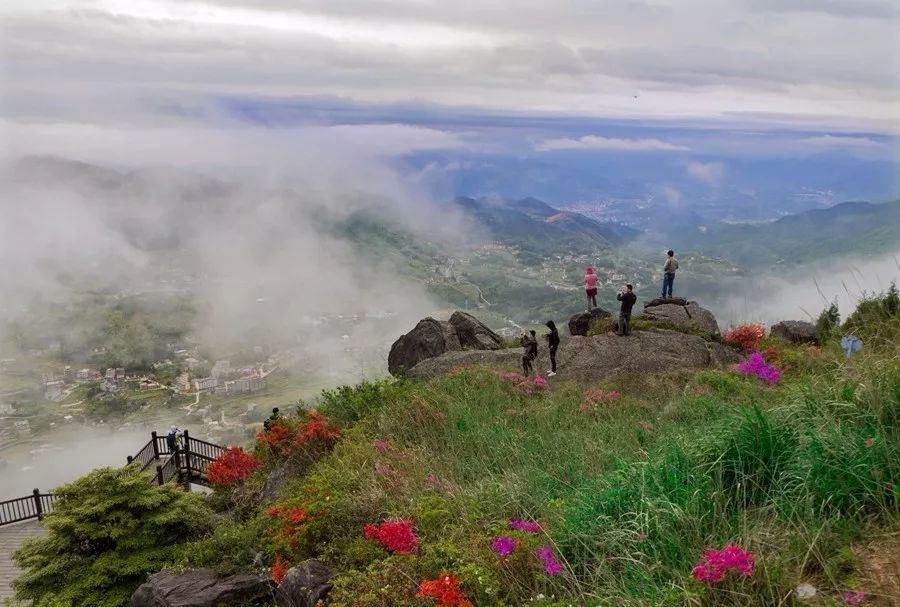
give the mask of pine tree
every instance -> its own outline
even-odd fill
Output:
[[[179,554],[181,545],[210,531],[213,526],[213,514],[199,495],[188,493],[175,485],[154,486],[148,477],[132,466],[120,469],[106,468],[96,470],[72,483],[58,488],[53,512],[45,517],[43,525],[49,532],[46,536],[28,541],[12,556],[24,572],[14,583],[18,600],[32,599],[35,607],[117,607],[128,605],[131,595],[147,576],[173,563]]]

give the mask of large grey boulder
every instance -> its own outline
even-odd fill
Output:
[[[451,316],[449,322],[455,329],[458,341],[463,349],[490,350],[502,349],[503,345],[503,339],[486,325],[470,314],[456,310]]]
[[[780,338],[793,343],[800,343],[819,344],[819,335],[817,327],[812,322],[789,320],[787,321],[782,321],[772,326],[770,332],[772,336]]]
[[[706,340],[699,336],[670,330],[655,329],[648,331],[635,331],[629,336],[622,337],[609,333],[588,337],[572,337],[563,341],[558,352],[558,375],[547,381],[573,381],[584,384],[591,384],[611,379],[621,375],[663,373],[684,369],[719,368],[739,362],[743,357],[735,350],[718,342]],[[428,379],[440,376],[460,367],[483,366],[508,370],[521,370],[521,350],[500,350],[496,351],[463,351],[449,352],[441,356],[423,361],[408,371],[407,375],[414,379]],[[549,368],[547,348],[541,347],[534,369],[540,374]]]
[[[698,328],[713,335],[719,335],[720,331],[717,321],[712,313],[704,308],[694,301],[687,301],[681,298],[670,298],[666,299],[656,299],[644,304],[643,317],[659,323],[687,328]]]
[[[142,584],[134,593],[131,600],[131,607],[239,607],[251,604],[255,600],[271,597],[272,589],[268,580],[264,577],[253,575],[239,575],[223,576],[210,569],[196,569],[179,573],[164,571],[151,575],[146,583]]]
[[[587,336],[592,326],[597,322],[605,322],[613,315],[608,311],[601,308],[595,308],[587,312],[583,312],[575,314],[569,319],[568,324],[570,335],[577,336]]]
[[[388,371],[394,375],[401,375],[421,361],[438,356],[446,352],[461,350],[462,346],[457,336],[455,327],[448,322],[434,319],[429,317],[419,321],[415,328],[395,341],[390,350],[388,360]]]
[[[331,579],[335,574],[333,570],[318,560],[312,559],[304,562],[300,565],[289,569],[284,579],[276,592],[275,600],[277,607],[316,607],[317,602],[325,599],[332,588]]]

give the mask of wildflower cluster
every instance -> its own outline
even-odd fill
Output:
[[[329,446],[341,435],[339,429],[331,424],[321,415],[315,412],[306,412],[306,421],[294,428],[281,424],[272,424],[268,430],[260,431],[257,435],[257,441],[283,456],[289,456],[297,450],[306,445],[313,443]]]
[[[719,550],[705,550],[704,558],[695,565],[692,571],[693,577],[699,581],[711,584],[721,582],[729,571],[733,570],[738,572],[743,578],[752,574],[754,569],[754,555],[735,544],[730,544]]]
[[[266,509],[267,516],[278,521],[278,525],[271,537],[276,547],[287,548],[293,548],[298,544],[299,540],[298,535],[304,523],[308,521],[308,515],[305,509],[300,506],[274,506]]]
[[[416,596],[424,598],[430,598],[435,599],[437,605],[444,606],[467,607],[472,607],[472,603],[460,589],[460,580],[455,576],[444,571],[438,578],[431,580],[424,580],[419,585],[419,589]]]
[[[764,325],[760,324],[741,324],[725,332],[723,337],[725,342],[738,347],[748,352],[757,349],[765,334],[766,330]]]
[[[515,391],[520,394],[529,395],[542,393],[549,390],[549,385],[546,380],[541,376],[537,376],[532,379],[519,373],[511,372],[501,372],[497,374],[501,381],[512,385]]]
[[[270,570],[270,575],[275,582],[280,585],[283,581],[287,573],[288,568],[283,558],[280,554],[277,554]]]
[[[537,534],[543,531],[542,527],[537,522],[529,521],[517,518],[511,518],[508,522],[510,528],[526,533]]]
[[[861,605],[865,598],[865,593],[862,591],[847,591],[843,593],[843,600],[845,604],[852,605]]]
[[[366,537],[377,541],[390,551],[402,554],[409,554],[416,551],[418,544],[418,539],[413,528],[413,522],[408,519],[387,520],[378,525],[370,523],[365,524],[363,530]]]
[[[492,542],[492,548],[499,556],[504,557],[508,556],[516,549],[519,544],[519,539],[509,536],[501,535]]]
[[[737,370],[744,375],[754,375],[769,384],[774,384],[781,380],[781,371],[774,366],[767,363],[762,353],[757,351],[750,354],[748,358],[737,366]]]
[[[554,576],[563,572],[563,566],[557,559],[552,548],[549,546],[542,546],[535,551],[535,555],[542,561],[545,571],[549,575]]]
[[[261,461],[246,452],[240,447],[228,447],[214,461],[209,464],[207,471],[207,477],[212,484],[218,487],[228,487],[244,480],[256,469],[262,465]]]
[[[595,389],[590,391],[585,395],[585,399],[580,407],[583,412],[588,412],[601,403],[608,403],[617,400],[621,395],[619,391],[615,390],[606,391],[602,389]]]

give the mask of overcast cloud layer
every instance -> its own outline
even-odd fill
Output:
[[[641,0],[615,1],[581,0],[330,0],[212,0],[197,2],[190,0],[10,0],[0,8],[4,24],[4,116],[15,122],[82,122],[104,124],[216,121],[216,100],[232,95],[337,96],[362,102],[416,102],[507,111],[609,117],[753,120],[781,124],[813,124],[829,130],[852,129],[876,133],[897,132],[900,101],[897,33],[900,29],[900,5],[894,0]],[[563,145],[593,145],[590,140]]]

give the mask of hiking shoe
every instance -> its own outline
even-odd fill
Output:
[[[550,371],[547,374],[548,377],[552,377],[556,375],[556,372]]]

